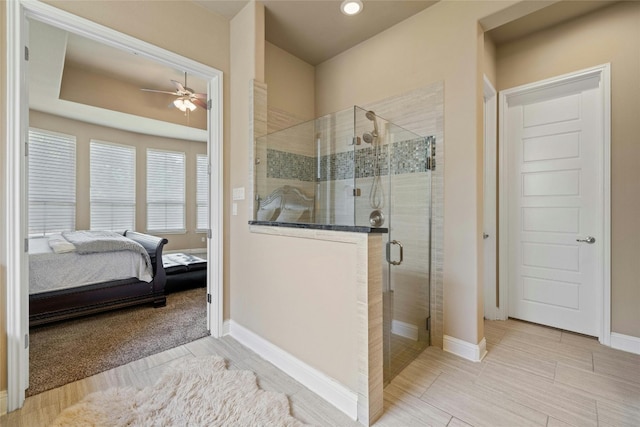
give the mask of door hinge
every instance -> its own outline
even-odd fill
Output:
[[[29,61],[29,50],[28,46],[25,46],[24,49],[24,55],[25,61]]]
[[[213,230],[209,229],[207,231],[207,237],[208,239],[212,239],[212,231]]]
[[[207,102],[207,110],[211,110],[212,108],[212,99],[209,99]]]
[[[430,331],[431,316],[430,318],[430,316],[426,318],[426,330],[429,331]]]
[[[207,303],[209,303],[209,305],[212,301],[211,294],[208,293],[207,296]]]
[[[436,152],[435,141],[430,142],[430,147],[427,151],[427,157],[426,166],[427,170],[432,170],[432,171],[436,169]]]
[[[428,158],[427,159],[426,166],[427,170],[435,170],[436,166],[435,158],[430,157]]]
[[[25,349],[28,349],[29,347],[29,335],[27,334],[25,334]]]
[[[25,143],[25,157],[28,157],[29,155],[29,144],[27,140]]]
[[[30,239],[26,238],[24,240],[24,252],[27,253],[29,252],[29,240]]]

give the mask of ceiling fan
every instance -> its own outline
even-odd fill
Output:
[[[193,111],[198,107],[205,109],[208,109],[208,105],[206,101],[207,97],[207,93],[195,93],[192,89],[187,86],[187,74],[185,71],[185,76],[184,85],[176,80],[171,80],[176,89],[175,92],[147,89],[140,89],[143,91],[170,94],[178,97],[168,106],[178,108],[181,112]]]

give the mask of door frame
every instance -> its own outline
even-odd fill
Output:
[[[113,47],[126,50],[172,67],[180,69],[207,80],[208,91],[212,104],[208,114],[207,148],[210,174],[209,179],[209,230],[207,243],[208,259],[207,289],[214,302],[208,305],[207,322],[211,335],[217,338],[223,335],[223,92],[223,72],[216,69],[41,2],[30,0],[19,0],[6,2],[7,78],[6,86],[7,114],[6,133],[7,153],[5,161],[5,187],[7,202],[4,211],[6,222],[7,289],[6,310],[7,336],[7,410],[11,411],[21,407],[25,399],[25,387],[28,383],[28,262],[25,252],[27,229],[24,212],[26,208],[26,181],[25,136],[28,129],[28,91],[24,55],[27,38],[27,17],[83,36]]]
[[[602,130],[603,147],[599,152],[600,172],[600,182],[599,195],[603,203],[602,212],[603,224],[602,249],[598,255],[602,263],[602,277],[597,281],[596,298],[596,314],[599,326],[598,339],[604,345],[611,346],[611,194],[611,166],[611,81],[610,63],[601,65],[501,91],[499,95],[499,141],[499,212],[499,283],[503,284],[499,291],[501,304],[504,308],[504,315],[508,317],[508,281],[509,273],[508,256],[510,252],[509,243],[509,207],[508,188],[509,174],[508,153],[509,147],[505,144],[508,126],[506,113],[510,100],[522,99],[542,90],[549,89],[585,79],[596,77],[600,78],[600,102],[599,107],[603,125]]]
[[[497,272],[497,206],[497,118],[497,92],[485,74],[483,87],[484,111],[484,133],[483,150],[484,156],[483,179],[483,219],[483,226],[484,300],[484,317],[488,320],[499,320],[506,319],[506,315],[501,308],[498,289]]]

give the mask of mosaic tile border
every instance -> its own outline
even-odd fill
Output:
[[[267,148],[267,178],[277,178],[311,182],[333,181],[347,179],[358,178],[366,178],[375,176],[374,153],[374,147],[365,147],[350,151],[321,156],[320,161],[320,173],[317,177],[317,158]],[[390,145],[381,145],[378,160],[379,176],[387,176],[390,169],[394,175],[427,172],[427,161],[431,145],[435,143],[435,136],[429,136],[392,143],[391,155],[389,159]]]

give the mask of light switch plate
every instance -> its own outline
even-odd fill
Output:
[[[245,198],[245,189],[244,187],[240,187],[238,188],[233,188],[233,192],[232,194],[233,200],[244,200]]]

